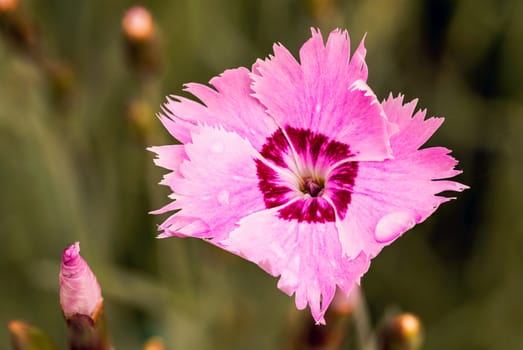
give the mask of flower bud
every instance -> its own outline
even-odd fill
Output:
[[[57,107],[68,107],[72,101],[73,94],[76,82],[75,74],[72,67],[65,62],[53,60],[45,60],[42,65],[47,78],[50,96]]]
[[[142,142],[149,143],[148,138],[153,134],[155,126],[155,115],[153,109],[147,101],[143,99],[136,99],[129,102],[126,107],[126,111],[125,111],[130,130],[136,139]]]
[[[35,26],[24,13],[20,10],[19,1],[15,0],[0,0],[0,33],[11,46],[20,52],[31,58],[38,58],[39,40]]]
[[[308,10],[314,19],[316,21],[321,24],[325,24],[326,25],[334,23],[339,15],[340,11],[339,4],[339,0],[307,0],[306,5]]]
[[[138,41],[151,39],[154,35],[155,31],[154,27],[154,23],[151,15],[147,9],[141,6],[134,6],[126,11],[122,20],[122,29],[125,35],[132,40],[136,40]]]
[[[14,350],[31,350],[35,349],[44,350],[56,350],[57,348],[51,339],[44,333],[41,330],[22,321],[13,320],[8,323],[8,327],[11,337],[12,346]]]
[[[408,313],[403,313],[388,319],[383,326],[379,335],[380,350],[415,350],[420,349],[422,341],[422,330],[421,323],[415,315]]]
[[[95,276],[84,259],[79,255],[80,249],[78,241],[65,249],[63,253],[59,279],[60,283],[60,303],[65,317],[67,321],[68,333],[68,347],[72,350],[107,350],[111,349],[108,331],[103,313],[103,300],[100,287]]]
[[[66,319],[70,319],[74,314],[86,315],[96,321],[98,315],[101,311],[103,304],[103,300],[100,287],[95,276],[83,258],[79,254],[80,250],[79,241],[65,249],[62,256],[62,260],[59,278],[60,286],[60,303]]]
[[[18,9],[19,1],[17,0],[0,0],[0,13],[8,13],[14,11]]]
[[[126,58],[129,64],[137,73],[146,75],[160,71],[162,61],[161,52],[157,33],[154,21],[150,13],[145,7],[139,6],[134,6],[126,11],[122,19],[122,30],[124,38],[124,42]]]
[[[163,341],[161,338],[157,337],[150,337],[152,338],[148,339],[144,346],[144,350],[165,350],[165,346]]]

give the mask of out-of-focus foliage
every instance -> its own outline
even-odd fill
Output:
[[[73,241],[82,241],[82,253],[97,275],[105,295],[105,310],[116,349],[137,349],[151,336],[160,335],[169,349],[285,349],[308,312],[295,311],[292,300],[276,289],[276,280],[242,259],[226,254],[201,241],[177,239],[155,240],[155,226],[161,220],[146,213],[167,203],[167,190],[157,185],[162,173],[144,147],[172,142],[154,117],[166,95],[181,92],[183,82],[205,82],[229,67],[248,66],[271,52],[272,42],[281,41],[295,53],[315,25],[325,33],[338,26],[349,29],[354,47],[365,32],[371,85],[382,99],[391,91],[405,93],[407,101],[417,96],[430,115],[446,116],[446,121],[431,142],[452,148],[464,172],[459,181],[472,187],[457,200],[444,205],[435,215],[383,251],[362,281],[374,325],[391,310],[406,310],[417,314],[424,324],[424,349],[521,349],[523,342],[523,219],[523,83],[523,1],[438,0],[300,0],[188,0],[143,2],[155,18],[159,44],[163,53],[155,72],[136,72],[126,58],[120,24],[123,13],[134,3],[122,0],[104,1],[19,0],[22,13],[32,26],[37,54],[31,56],[5,34],[0,45],[0,323],[0,348],[10,343],[6,325],[10,319],[22,319],[45,330],[56,340],[65,339],[65,327],[58,300],[58,273],[61,250]]]

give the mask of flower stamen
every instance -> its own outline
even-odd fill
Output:
[[[300,189],[302,193],[308,194],[312,197],[318,197],[322,195],[325,187],[325,182],[324,180],[320,178],[321,179],[306,178],[303,182],[302,186],[300,186]]]

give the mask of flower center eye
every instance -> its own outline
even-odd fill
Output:
[[[351,198],[352,189],[358,172],[358,163],[354,161],[344,161],[352,156],[349,145],[330,139],[325,135],[313,132],[307,129],[300,129],[287,126],[284,131],[279,128],[267,139],[260,152],[265,161],[255,159],[257,176],[259,180],[258,187],[262,194],[267,209],[282,206],[278,211],[278,217],[285,220],[295,220],[299,222],[318,223],[334,222],[338,216],[341,220],[345,217]]]
[[[312,197],[316,197],[321,196],[325,187],[325,181],[322,179],[320,179],[306,178],[303,183],[300,187],[301,192],[308,194]]]

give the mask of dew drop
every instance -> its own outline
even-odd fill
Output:
[[[228,191],[226,190],[221,190],[218,194],[217,199],[220,204],[224,205],[228,205],[229,203],[229,195],[230,195]]]
[[[400,235],[414,226],[416,222],[414,215],[410,212],[402,211],[391,213],[383,217],[378,223],[375,230],[375,238],[378,242],[385,243],[389,242],[395,239]]]

